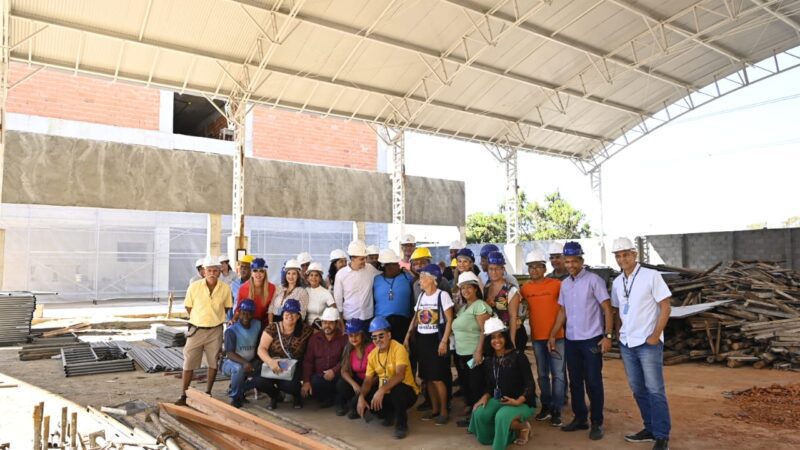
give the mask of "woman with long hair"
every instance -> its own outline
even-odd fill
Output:
[[[251,269],[251,278],[239,288],[238,299],[250,299],[254,301],[255,305],[255,309],[252,320],[260,321],[262,331],[269,322],[268,311],[276,290],[276,286],[268,281],[268,276],[267,272],[268,266],[263,258],[255,258],[250,265]],[[238,302],[232,320],[228,323],[232,324],[238,322],[239,308]]]
[[[512,346],[524,352],[528,339],[527,333],[523,325],[523,321],[527,314],[527,304],[521,303],[521,296],[518,288],[506,280],[505,263],[505,257],[501,252],[495,251],[488,254],[488,281],[484,289],[486,303],[494,310],[495,314],[509,329]]]
[[[291,298],[299,301],[301,308],[301,317],[306,317],[309,300],[308,293],[305,288],[301,286],[301,266],[298,261],[294,259],[289,259],[284,266],[285,276],[281,288],[277,290],[272,302],[272,307],[269,316],[269,323],[277,322],[283,319],[281,313],[285,300]]]
[[[358,419],[359,415],[356,409],[356,402],[365,378],[369,353],[375,348],[375,344],[371,342],[367,335],[366,322],[354,317],[346,322],[345,328],[348,338],[348,343],[344,350],[341,365],[341,376],[337,383],[337,403],[336,415],[341,416],[347,414],[349,419]]]
[[[347,265],[347,254],[341,249],[334,249],[330,254],[330,263],[328,271],[327,283],[329,291],[333,291],[335,280],[336,273],[340,270]]]
[[[324,310],[329,307],[335,307],[334,299],[330,291],[322,285],[323,279],[323,268],[321,264],[317,262],[313,262],[309,264],[306,274],[306,279],[307,287],[305,288],[309,296],[306,323],[319,327],[318,320],[321,316]]]

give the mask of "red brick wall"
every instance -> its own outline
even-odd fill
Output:
[[[354,121],[350,122],[335,118],[323,118],[319,116],[263,107],[254,107],[253,150],[254,156],[271,159],[375,171],[377,167],[377,137],[372,129],[365,124]]]
[[[205,137],[219,139],[219,135],[221,130],[227,127],[228,123],[224,116],[220,116],[213,122],[206,126],[204,133]]]
[[[46,69],[39,72],[9,92],[6,109],[10,112],[111,125],[152,130],[159,130],[159,109],[160,95],[159,90],[137,86],[119,82],[115,83],[85,76],[75,76],[65,72]],[[33,70],[20,63],[12,63],[9,68],[9,76],[11,85]]]

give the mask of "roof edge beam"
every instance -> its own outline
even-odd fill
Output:
[[[749,0],[754,4],[790,27],[797,33],[800,34],[800,24],[790,18],[784,14],[776,10],[769,6],[769,3],[763,0]]]

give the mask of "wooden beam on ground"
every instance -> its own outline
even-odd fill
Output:
[[[264,429],[283,440],[310,450],[328,450],[332,448],[307,436],[302,435],[279,425],[256,416],[236,408],[224,402],[215,399],[202,392],[195,389],[190,389],[186,392],[187,398],[187,403],[192,407],[215,417],[224,416],[233,420],[237,423],[249,423],[256,426],[257,429]]]
[[[65,327],[60,329],[44,332],[41,336],[46,338],[58,336],[82,330],[91,326],[91,323],[86,322],[82,322]]]
[[[208,428],[184,419],[175,419],[182,425],[188,428],[192,431],[196,433],[202,438],[208,441],[218,448],[225,450],[261,450],[267,448],[240,438]]]
[[[175,416],[239,437],[263,446],[268,449],[275,450],[301,450],[300,448],[276,438],[267,436],[253,428],[239,424],[232,424],[225,420],[210,416],[193,409],[172,404],[164,403],[160,403],[160,408]]]

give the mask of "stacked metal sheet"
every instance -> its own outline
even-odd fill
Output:
[[[128,351],[128,353],[144,371],[150,373],[166,371],[177,371],[182,370],[184,360],[182,350],[177,348],[146,348],[142,346],[134,345]]]
[[[30,332],[31,322],[36,304],[36,298],[32,293],[18,292],[0,292],[0,346],[5,346],[28,342]]]
[[[23,345],[19,351],[19,357],[21,361],[41,359],[46,359],[60,354],[62,348],[77,347],[89,347],[89,343],[79,341],[75,334],[71,334],[57,337],[45,338],[34,338],[33,343]]]
[[[118,347],[100,346],[94,348],[90,347],[82,347],[62,348],[61,353],[63,366],[66,377],[95,374],[130,371],[135,370],[133,359],[124,354]]]
[[[172,327],[164,326],[156,328],[156,336],[157,340],[163,343],[168,347],[181,347],[185,346],[186,340],[186,336],[184,331]]]

